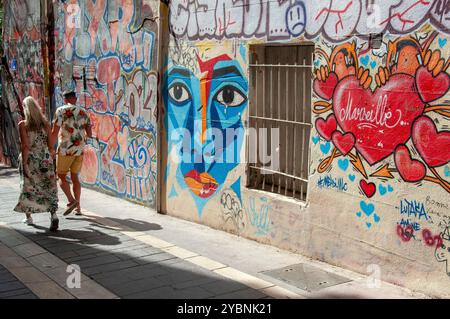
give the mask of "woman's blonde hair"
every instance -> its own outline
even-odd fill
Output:
[[[45,116],[42,112],[36,100],[33,97],[29,96],[23,100],[25,120],[25,125],[28,131],[38,131],[42,129],[48,127],[49,123]]]

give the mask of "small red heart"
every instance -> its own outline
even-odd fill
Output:
[[[313,88],[314,86],[314,92],[321,98],[328,101],[332,98],[334,90],[337,85],[339,80],[338,79],[337,75],[333,72],[331,72],[328,77],[325,81],[318,80],[317,77],[314,81]]]
[[[409,149],[404,145],[399,145],[395,151],[394,158],[395,163],[398,171],[403,180],[407,182],[416,182],[421,180],[425,177],[426,173],[426,169],[425,165],[421,162],[417,160],[412,159],[410,153]]]
[[[334,114],[330,114],[325,120],[322,118],[318,118],[315,123],[316,130],[317,130],[320,136],[321,136],[328,141],[330,141],[332,137],[333,132],[335,132],[337,128],[337,124],[335,115]]]
[[[420,96],[422,100],[426,103],[431,102],[440,98],[446,94],[450,87],[450,76],[446,72],[442,72],[435,77],[433,75],[424,65],[417,70],[416,75],[416,85]]]
[[[412,139],[415,147],[423,159],[429,167],[436,167],[444,165],[450,161],[450,131],[446,131],[438,132],[433,120],[426,116],[421,116],[414,122],[412,130]]]
[[[353,134],[351,133],[347,133],[343,134],[339,131],[335,131],[332,135],[332,140],[337,149],[345,156],[346,155],[352,150],[355,144],[355,138]]]
[[[360,180],[360,186],[364,193],[368,198],[370,198],[375,195],[376,189],[376,185],[373,183],[368,183],[364,180]]]

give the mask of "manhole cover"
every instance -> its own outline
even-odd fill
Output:
[[[328,272],[316,267],[302,263],[282,268],[263,272],[262,273],[277,280],[282,281],[288,284],[310,292],[314,292],[321,289],[352,281],[350,279]]]

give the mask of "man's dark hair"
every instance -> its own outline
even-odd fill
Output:
[[[68,91],[70,92],[65,92],[64,91],[63,96],[65,99],[72,98],[76,98],[76,93],[73,91]]]

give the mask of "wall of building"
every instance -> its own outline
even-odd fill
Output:
[[[370,273],[377,269],[384,280],[439,296],[450,296],[450,135],[449,124],[450,110],[449,42],[450,18],[446,1],[374,0],[372,6],[361,0],[274,1],[258,0],[243,1],[173,0],[168,3],[170,39],[163,83],[165,120],[163,132],[167,153],[162,209],[169,214],[204,224],[364,273]],[[310,138],[310,169],[308,198],[305,203],[246,188],[245,157],[248,107],[250,45],[260,43],[300,43],[311,40],[315,46],[312,118],[313,128]],[[230,127],[243,129],[236,139],[240,163],[222,163],[211,159],[211,154],[222,156],[233,150],[225,144],[223,150],[207,149],[214,137],[204,133],[208,128],[224,131]],[[182,146],[183,136],[190,133],[190,144],[198,147],[200,161],[190,164],[192,157]],[[382,46],[376,49],[370,47],[368,34],[383,33]],[[221,96],[225,87],[234,92],[233,102],[225,103]]]
[[[1,131],[0,140],[0,164],[6,165],[10,165],[10,160],[8,155],[8,151],[4,134],[5,130],[3,127],[5,125],[2,123],[6,122],[5,119],[6,116],[4,107],[0,104],[0,133]]]
[[[0,109],[2,121],[2,140],[0,163],[17,165],[20,146],[17,124],[21,118],[20,113],[21,106],[19,102],[29,95],[37,99],[45,112],[46,106],[44,94],[44,75],[42,65],[41,7],[40,1],[32,0],[19,0],[15,1],[3,1],[4,10],[3,27],[3,47],[7,67],[3,67],[1,76],[2,82],[2,105]]]
[[[7,101],[4,97],[0,104],[0,164],[9,166],[18,167],[19,163],[20,145],[17,123],[19,117],[17,113],[11,113]]]
[[[77,89],[78,103],[87,109],[92,120],[94,134],[99,141],[90,141],[85,151],[84,160],[81,176],[84,185],[149,206],[155,207],[157,178],[157,113],[158,91],[158,30],[159,1],[151,0],[99,0],[95,1],[83,0],[71,0],[63,2],[55,1],[54,5],[55,11],[56,43],[55,102],[56,106],[62,106],[61,92],[69,88]]]
[[[3,34],[4,52],[8,62],[11,73],[14,79],[14,87],[21,100],[29,95],[33,96],[40,102],[45,111],[44,100],[44,91],[43,80],[44,76],[42,66],[41,28],[40,24],[41,18],[40,14],[41,10],[40,1],[23,0],[17,1],[4,1],[4,19]]]
[[[62,105],[61,92],[69,87],[77,90],[80,104],[89,111],[98,141],[88,144],[82,175],[84,185],[149,206],[155,207],[157,188],[157,162],[161,157],[162,185],[161,208],[163,212],[207,225],[364,273],[378,269],[382,279],[438,296],[449,296],[450,286],[450,140],[449,47],[450,18],[447,1],[395,0],[374,0],[372,7],[362,0],[271,1],[263,0],[177,0],[167,1],[160,15],[160,2],[153,0],[70,0],[63,2],[54,0],[53,13],[55,21],[55,63],[53,104]],[[245,160],[247,145],[249,97],[249,62],[253,44],[306,43],[315,44],[314,73],[308,199],[302,202],[265,192],[248,189]],[[41,5],[38,0],[5,1],[4,39],[6,56],[15,84],[2,75],[3,97],[8,109],[9,122],[18,122],[18,100],[32,94],[45,106],[43,39],[40,28]],[[216,150],[210,148],[215,137],[204,133],[210,128],[224,133],[229,128],[236,129],[235,143]],[[383,33],[382,47],[375,49],[370,46],[369,34]],[[210,160],[214,156],[237,154],[239,160],[221,163]],[[201,153],[191,154],[179,145],[186,137]],[[162,103],[163,121],[159,132],[157,102]],[[157,153],[158,132],[161,136],[163,153]],[[162,92],[162,100],[158,101],[158,84]],[[167,24],[162,33],[159,29],[160,23]],[[158,47],[165,55],[160,60]],[[189,163],[197,154],[198,162]]]

